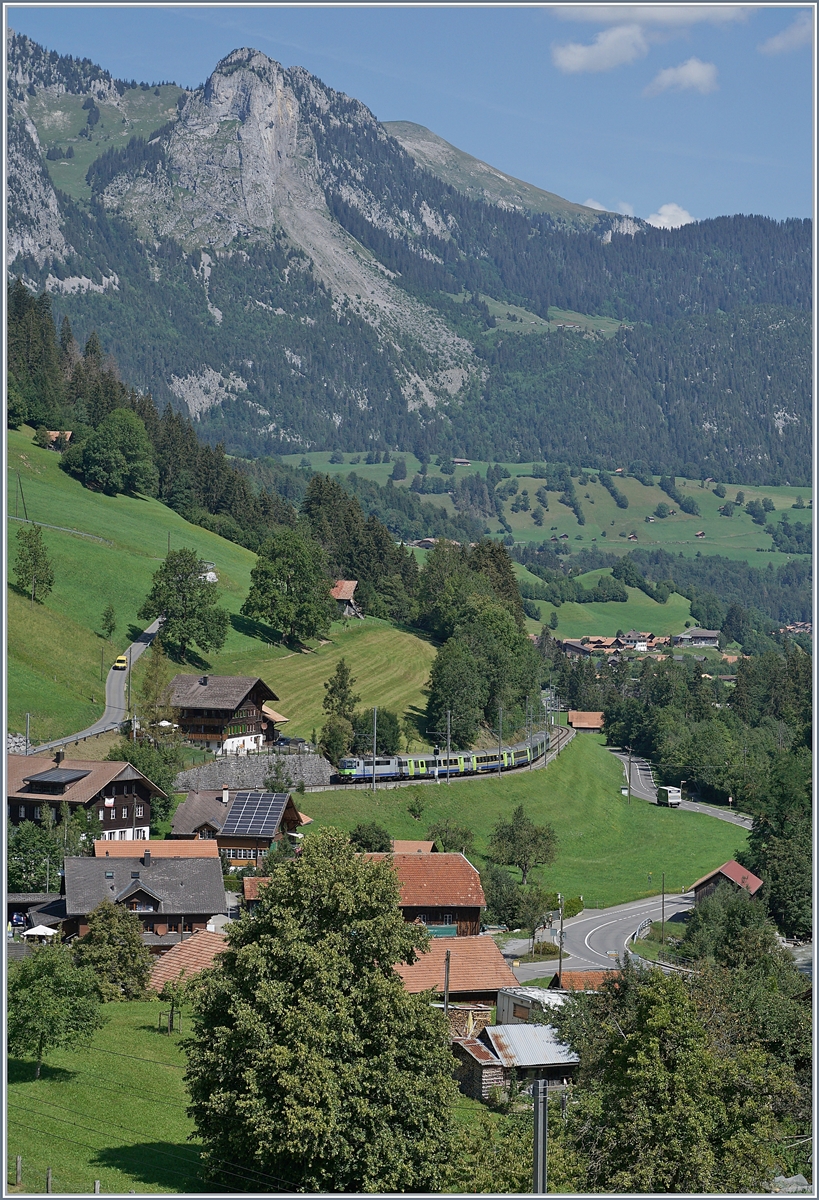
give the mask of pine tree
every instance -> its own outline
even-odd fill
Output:
[[[41,603],[52,591],[55,579],[53,563],[47,551],[40,526],[32,524],[20,527],[17,534],[17,555],[14,569],[17,583],[20,589],[33,600]]]

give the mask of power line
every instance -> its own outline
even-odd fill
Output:
[[[227,1170],[227,1173],[247,1180],[247,1182],[256,1183],[263,1181],[275,1181],[284,1184],[288,1187],[297,1187],[292,1182],[250,1167],[243,1166],[237,1171]],[[73,1108],[69,1108],[35,1096],[35,1103],[41,1103],[65,1112],[75,1113],[80,1116],[84,1116],[88,1120],[98,1120],[98,1118],[85,1114],[79,1113]],[[24,1111],[29,1111],[45,1118],[83,1128],[87,1127],[77,1123],[47,1114],[37,1113],[37,1110],[27,1109],[14,1100],[15,1104]],[[154,1153],[186,1162],[191,1161],[169,1151],[154,1151]],[[108,1125],[132,1133],[132,1127],[109,1120]],[[231,1162],[227,1160],[220,1159],[215,1161],[222,1167],[226,1168],[239,1166]],[[92,1129],[91,1131],[103,1134],[107,1133],[106,1129]],[[251,1175],[257,1175],[259,1179],[253,1179]]]

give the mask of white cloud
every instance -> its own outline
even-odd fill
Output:
[[[656,228],[667,229],[674,229],[695,221],[694,217],[677,203],[668,203],[660,206],[657,212],[646,218],[648,224]]]
[[[811,44],[813,37],[813,12],[803,12],[787,27],[778,34],[770,38],[758,47],[759,51],[766,54],[773,55],[787,52]]]
[[[634,217],[635,213],[634,207],[630,203],[623,201],[619,201],[616,211],[625,216]]]
[[[636,25],[619,25],[599,33],[592,44],[572,43],[552,46],[552,58],[555,65],[565,73],[594,72],[606,71],[618,66],[631,63],[648,52],[648,43],[640,27]]]
[[[736,5],[683,5],[667,4],[581,5],[569,5],[552,5],[549,11],[560,19],[607,25],[634,24],[659,26],[687,27],[698,23],[725,24],[737,21],[744,21],[751,10],[749,6]]]
[[[712,63],[705,63],[693,56],[684,63],[676,67],[667,68],[659,72],[652,82],[644,90],[644,96],[654,96],[669,90],[677,91],[694,90],[704,95],[717,90],[717,67]]]
[[[598,201],[590,198],[583,202],[583,206],[589,208],[600,211],[608,211],[605,206]]]

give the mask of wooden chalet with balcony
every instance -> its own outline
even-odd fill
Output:
[[[202,749],[211,750],[215,755],[244,754],[261,750],[264,745],[269,717],[262,711],[268,701],[278,701],[278,697],[261,678],[182,674],[175,676],[170,685],[170,703],[178,712],[178,723],[186,740]]]

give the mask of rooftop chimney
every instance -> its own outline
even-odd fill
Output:
[[[61,765],[65,757],[65,752],[63,748],[58,748],[55,755],[55,761],[58,767]]]
[[[223,804],[229,804],[229,789],[226,785],[222,790],[222,800]]]
[[[204,686],[207,686],[208,682],[208,675],[203,675],[200,679],[200,684]]]
[[[150,849],[145,849],[143,857],[143,862],[145,867],[149,867],[151,864],[151,853]]]

